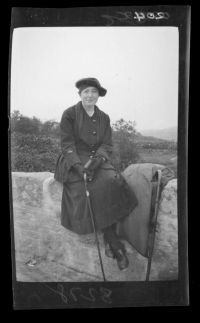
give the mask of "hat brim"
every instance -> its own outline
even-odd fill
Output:
[[[96,81],[88,79],[84,80],[85,79],[77,81],[75,85],[79,90],[83,85],[84,87],[84,88],[92,86],[93,87],[97,88],[99,92],[99,96],[105,96],[107,92],[107,90],[98,84]]]
[[[101,96],[105,96],[107,92],[107,90],[105,88],[101,87],[99,88],[98,89],[100,97]]]

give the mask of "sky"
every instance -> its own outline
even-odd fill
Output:
[[[18,110],[25,116],[38,118],[42,121],[51,120],[60,121],[63,111],[67,108],[77,103],[80,99],[75,83],[79,79],[86,77],[94,77],[98,79],[103,87],[107,89],[106,97],[99,97],[97,104],[99,108],[109,114],[112,123],[122,118],[128,121],[135,121],[137,131],[166,128],[177,125],[178,115],[178,50],[178,43],[179,39],[178,28],[174,27],[27,27],[14,29],[12,43],[11,70],[11,111]]]

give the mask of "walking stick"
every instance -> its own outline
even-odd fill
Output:
[[[161,170],[158,170],[157,173],[158,177],[157,178],[157,187],[155,205],[152,211],[152,209],[151,208],[152,217],[150,217],[150,225],[151,227],[148,239],[148,248],[147,253],[148,261],[146,277],[146,281],[149,281],[150,272],[151,268],[152,259],[154,247],[155,237],[156,233],[156,229],[158,210],[159,201],[161,189],[161,180],[162,174]]]
[[[99,242],[96,229],[95,221],[93,212],[91,207],[90,196],[89,189],[88,191],[87,184],[87,175],[85,171],[84,173],[84,182],[86,194],[86,197],[88,205],[90,215],[93,228],[94,234],[95,234],[95,238],[97,246],[98,253],[99,257],[100,263],[103,279],[105,282],[106,280],[103,265],[100,249]],[[87,168],[86,166],[85,168]]]

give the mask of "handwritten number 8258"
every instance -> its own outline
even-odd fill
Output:
[[[89,301],[94,302],[96,301],[96,296],[94,295],[98,293],[97,292],[94,288],[89,288],[88,293],[90,295],[86,295],[82,293],[79,292],[82,292],[81,288],[77,287],[75,287],[70,289],[70,295],[73,299],[73,300],[77,302],[79,297],[80,297]],[[100,287],[100,296],[103,302],[108,303],[112,303],[111,296],[112,292],[111,290],[106,288]]]

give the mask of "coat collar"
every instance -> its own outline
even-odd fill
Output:
[[[76,105],[76,107],[79,111],[79,109],[83,109],[84,111],[84,108],[82,104],[82,101],[79,101]],[[95,104],[95,106],[94,109],[95,107],[94,114],[96,112],[100,112],[100,110]]]

